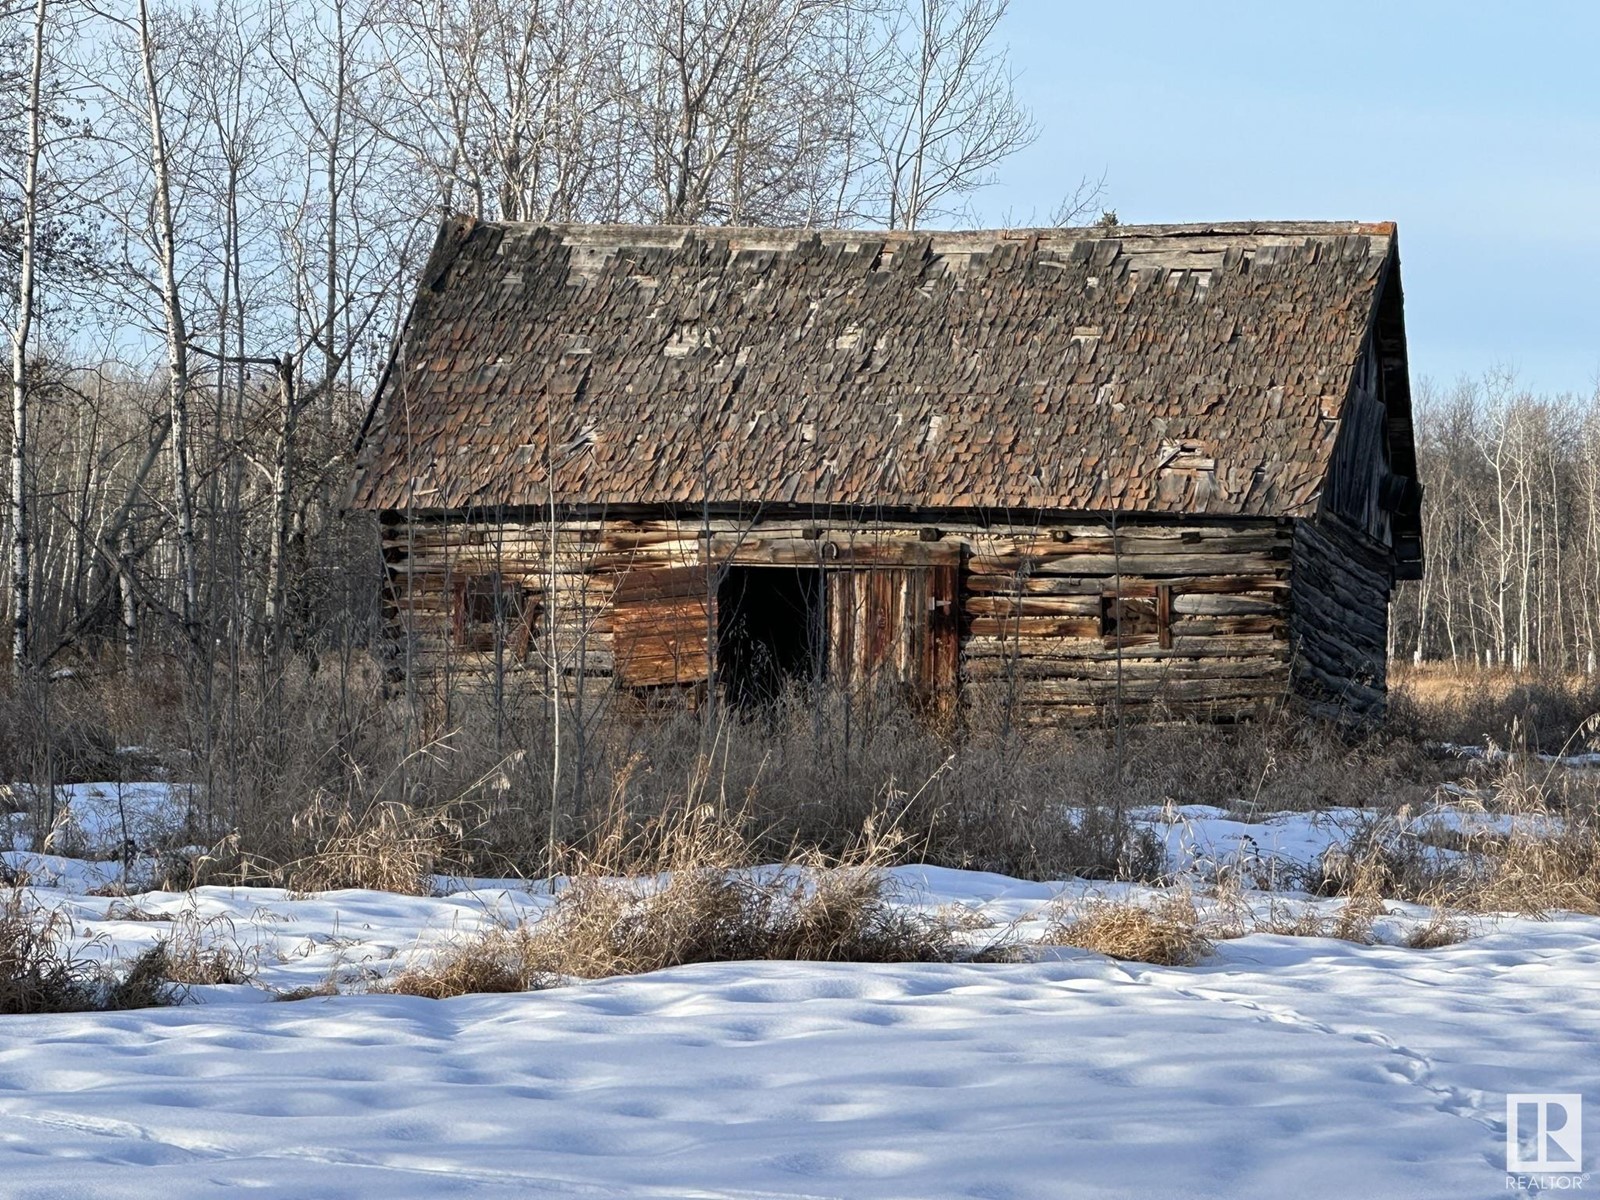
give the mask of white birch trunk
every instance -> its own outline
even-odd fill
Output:
[[[38,206],[38,170],[41,153],[41,108],[44,40],[47,7],[46,0],[35,0],[28,95],[26,109],[27,149],[24,163],[17,315],[12,334],[11,382],[12,420],[10,455],[11,514],[12,673],[20,678],[27,669],[32,610],[29,513],[27,491],[29,406],[28,402],[27,353],[35,300],[35,268]]]
[[[178,570],[182,595],[182,621],[186,636],[192,643],[196,636],[197,598],[193,505],[189,458],[190,436],[188,406],[189,381],[186,328],[177,284],[175,231],[168,156],[147,0],[138,0],[140,55],[143,72],[151,148],[151,167],[155,190],[153,210],[160,271],[160,287],[166,329],[170,426],[173,454],[173,500],[178,529]]]

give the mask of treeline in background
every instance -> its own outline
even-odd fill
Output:
[[[1424,513],[1425,579],[1401,589],[1393,614],[1391,657],[1511,670],[1593,674],[1600,668],[1600,395],[1535,395],[1519,388],[1510,373],[1495,373],[1445,388],[1424,382],[1415,397],[1419,468],[1425,487]]]

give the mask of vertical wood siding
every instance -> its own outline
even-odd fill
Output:
[[[869,685],[889,679],[908,688],[917,698],[946,712],[953,707],[959,686],[960,626],[959,566],[952,564],[926,566],[854,568],[826,571],[825,595],[828,677],[847,685]]]

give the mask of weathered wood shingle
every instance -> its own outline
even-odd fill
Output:
[[[1209,225],[925,234],[482,224],[458,218],[444,227],[364,442],[353,502],[361,508],[442,510],[562,504],[770,504],[1140,511],[1173,514],[1310,515],[1318,499],[1395,242],[1393,226],[1346,223]]]

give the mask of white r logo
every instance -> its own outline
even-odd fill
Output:
[[[1508,1173],[1574,1173],[1582,1171],[1582,1096],[1578,1094],[1529,1093],[1508,1095],[1506,1105],[1506,1169]]]

